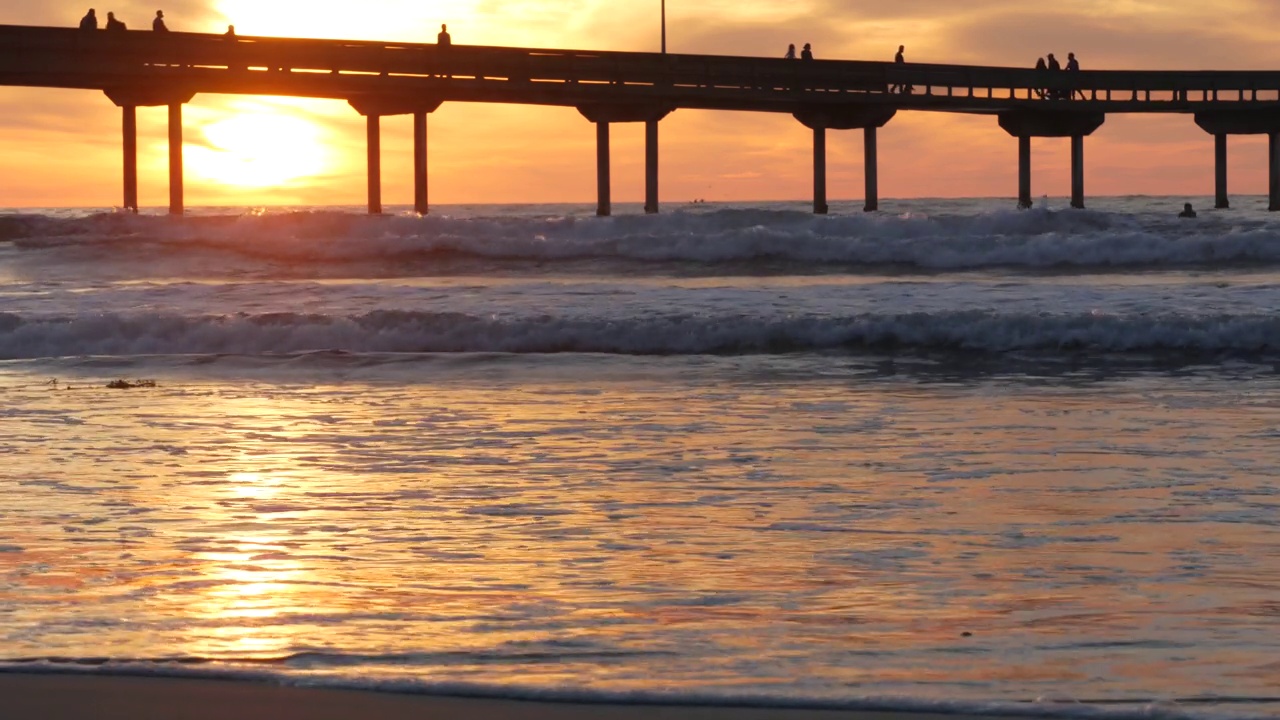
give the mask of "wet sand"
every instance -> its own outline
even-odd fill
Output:
[[[235,681],[74,675],[0,674],[0,714],[7,720],[231,720],[340,720],[377,718],[381,720],[427,720],[483,717],[489,720],[581,720],[603,718],[614,720],[942,720],[956,720],[956,715],[916,713],[642,705],[586,704],[478,699],[341,690],[286,687],[265,683]],[[986,716],[963,716],[969,720],[980,720]]]

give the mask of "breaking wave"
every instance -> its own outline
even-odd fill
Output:
[[[78,315],[59,318],[30,318],[0,312],[0,359],[100,355],[201,354],[254,354],[338,350],[357,353],[562,353],[567,352],[630,355],[759,354],[836,351],[840,352],[1111,353],[1280,355],[1280,316],[1259,314],[1222,316],[998,313],[978,311],[779,317],[671,313],[644,317],[596,318],[537,315],[519,317],[385,310],[350,316],[286,313],[216,315],[192,317],[159,313]]]
[[[32,214],[0,217],[0,245],[7,244],[31,260],[133,263],[213,254],[243,262],[306,264],[414,263],[414,273],[431,263],[474,262],[514,265],[581,261],[696,264],[705,266],[783,263],[788,270],[895,266],[930,271],[963,270],[997,267],[1048,269],[1280,264],[1280,222],[1252,215],[1214,214],[1193,222],[1139,214],[1043,209],[960,214],[858,214],[818,217],[796,210],[681,210],[658,216],[577,217],[572,215],[465,217],[407,215],[376,217],[334,210],[175,218],[104,213],[75,219]]]

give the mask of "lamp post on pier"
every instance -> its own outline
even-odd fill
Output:
[[[666,54],[667,50],[666,33],[666,23],[665,0],[661,0],[661,50],[662,54]]]

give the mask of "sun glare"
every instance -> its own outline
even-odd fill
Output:
[[[302,178],[317,175],[329,165],[329,152],[321,140],[319,127],[308,120],[281,114],[239,114],[205,125],[202,130],[207,144],[187,147],[186,153],[192,174],[207,180],[229,185],[254,188],[285,185]]]

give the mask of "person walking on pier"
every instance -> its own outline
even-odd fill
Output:
[[[794,44],[789,44],[786,52],[783,59],[792,60],[796,60],[796,49]]]
[[[447,24],[441,24],[441,30],[437,37],[437,45],[440,47],[451,47],[451,37],[447,30]]]
[[[168,29],[164,21],[164,15],[162,10],[156,10],[156,16],[153,21],[152,30],[155,32],[168,32]]]
[[[1034,68],[1038,74],[1037,80],[1043,80],[1043,74],[1047,69],[1047,65],[1045,59],[1042,57],[1037,60]],[[1047,94],[1046,88],[1040,87],[1035,90],[1036,95],[1041,99],[1045,98]]]
[[[98,21],[95,9],[90,8],[85,16],[81,20],[79,24],[79,30],[98,30]]]
[[[890,90],[890,92],[898,92],[901,94],[911,94],[913,90],[913,86],[906,84],[895,84]],[[894,57],[894,63],[898,65],[906,64],[904,55],[905,49],[905,45],[900,45]]]
[[[812,61],[814,57],[812,52],[810,43],[804,43],[801,54],[801,60],[808,61]]]
[[[107,21],[105,26],[105,30],[110,31],[123,31],[127,29],[126,24],[116,19],[113,12],[107,12]]]

